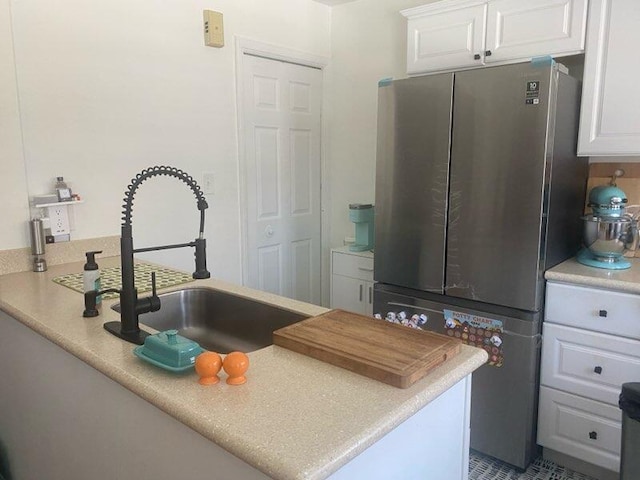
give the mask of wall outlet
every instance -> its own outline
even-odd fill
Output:
[[[65,205],[55,205],[46,208],[48,209],[49,225],[50,229],[53,236],[70,234],[70,225],[68,211],[68,207]]]

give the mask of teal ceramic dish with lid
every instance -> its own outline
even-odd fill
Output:
[[[140,358],[152,364],[164,369],[175,372],[179,372],[186,371],[194,367],[196,357],[204,351],[197,343],[179,335],[177,330],[169,330],[146,337],[144,345],[134,348],[134,354]]]

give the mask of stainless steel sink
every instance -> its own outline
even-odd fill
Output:
[[[183,336],[199,343],[204,349],[221,353],[235,351],[250,352],[273,344],[272,335],[273,331],[300,321],[308,317],[294,312],[222,291],[208,288],[192,288],[159,295],[161,302],[161,310],[143,314],[139,318],[142,329],[146,325],[160,331],[175,329]],[[111,307],[119,313],[119,303]]]

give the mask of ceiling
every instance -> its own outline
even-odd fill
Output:
[[[355,1],[356,0],[315,0],[316,2],[331,6],[348,3]]]

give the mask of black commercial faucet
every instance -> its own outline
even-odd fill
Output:
[[[164,166],[156,166],[143,170],[133,178],[125,193],[121,231],[121,273],[122,287],[120,291],[120,307],[121,321],[108,322],[104,324],[104,328],[111,333],[127,341],[141,345],[149,334],[139,328],[139,315],[145,313],[159,310],[161,306],[160,299],[155,293],[155,277],[152,278],[153,290],[152,296],[144,298],[138,298],[134,274],[134,253],[162,250],[186,247],[195,247],[195,271],[192,275],[194,279],[202,279],[209,278],[210,274],[206,266],[206,242],[204,235],[205,210],[208,206],[200,188],[193,178],[181,170],[174,167]],[[199,235],[193,242],[135,249],[133,248],[132,227],[132,210],[134,196],[138,187],[147,179],[162,175],[169,176],[179,179],[190,187],[197,200],[197,207],[200,212],[200,220]]]

